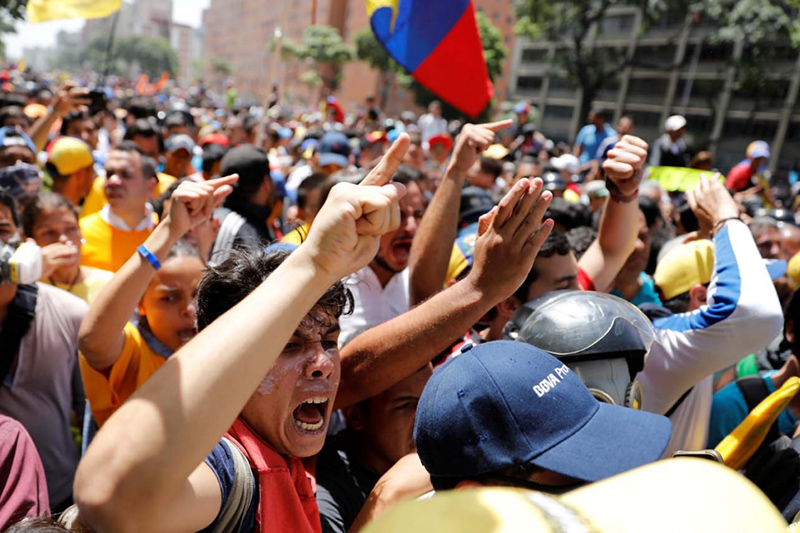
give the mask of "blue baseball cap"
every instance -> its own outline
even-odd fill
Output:
[[[490,192],[485,189],[472,186],[463,189],[461,193],[459,216],[461,223],[470,224],[478,221],[481,216],[491,211],[495,205]]]
[[[11,127],[0,128],[0,149],[12,146],[25,146],[31,150],[34,156],[36,156],[38,152],[34,143],[30,137],[24,132]]]
[[[333,131],[324,134],[317,145],[316,150],[319,155],[319,165],[323,167],[332,164],[346,169],[349,165],[349,157],[351,152],[351,148],[347,136],[340,132]]]
[[[657,460],[663,455],[671,435],[671,423],[667,417],[598,402],[575,374],[564,364],[544,351],[524,343],[505,341],[496,341],[462,349],[462,354],[450,360],[435,372],[425,387],[418,405],[414,435],[419,457],[431,476],[465,477],[494,472],[513,466],[532,465],[583,481],[592,482],[607,478]]]

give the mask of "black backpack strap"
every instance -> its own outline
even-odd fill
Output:
[[[36,304],[38,293],[38,286],[34,284],[18,286],[17,293],[0,328],[0,383],[2,383],[8,375],[16,357],[22,339],[29,330],[35,314]]]
[[[747,404],[748,412],[750,412],[771,394],[769,389],[763,377],[757,375],[755,376],[747,376],[736,381],[736,384],[743,396]],[[765,444],[773,442],[780,437],[777,420],[771,427],[764,441]]]

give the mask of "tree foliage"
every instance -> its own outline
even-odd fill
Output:
[[[598,91],[612,82],[624,68],[635,63],[635,59],[627,55],[625,47],[591,46],[591,35],[599,29],[609,10],[617,6],[635,6],[641,10],[645,27],[668,14],[674,19],[684,19],[686,24],[696,24],[702,21],[714,25],[708,37],[709,43],[732,42],[742,38],[749,48],[757,51],[744,57],[742,61],[752,61],[747,65],[740,65],[740,84],[752,79],[765,79],[761,74],[753,76],[754,71],[768,65],[763,60],[764,54],[768,54],[776,40],[800,44],[800,23],[797,18],[798,0],[609,0],[515,0],[518,19],[516,33],[534,39],[544,39],[556,44],[558,52],[555,57],[555,67],[564,73],[569,83],[583,89],[580,113],[584,116]],[[663,69],[671,69],[674,65],[659,65]],[[729,62],[732,58],[721,58]]]
[[[26,13],[25,9],[27,4],[27,0],[0,0],[0,57],[5,57],[5,45],[2,39],[4,35],[16,33],[15,26],[15,22],[26,19]]]
[[[117,38],[114,44],[110,69],[110,73],[120,75],[130,76],[137,65],[142,73],[146,74],[152,79],[160,77],[162,73],[166,72],[173,76],[179,72],[179,62],[169,42],[165,39],[152,37],[130,37]],[[98,72],[104,72],[106,67],[108,40],[108,35],[96,35],[85,48],[81,50],[68,48],[60,51],[52,65],[61,69],[75,72],[87,67]]]
[[[410,89],[414,95],[414,100],[417,105],[425,107],[438,97],[413,79],[411,75],[390,57],[383,47],[377,40],[371,28],[365,27],[358,31],[354,38],[357,58],[367,62],[372,68],[381,72],[385,76],[394,75],[400,84]],[[479,11],[475,15],[482,43],[487,69],[490,79],[494,80],[501,75],[508,50],[503,43],[502,34],[483,13]],[[443,115],[448,118],[458,118],[464,114],[443,102]],[[485,118],[491,110],[491,103],[479,118]],[[387,83],[381,85],[386,88]]]
[[[306,28],[303,32],[301,41],[285,40],[282,44],[282,53],[285,57],[297,59],[311,64],[326,87],[332,91],[337,88],[341,80],[341,67],[346,63],[353,60],[356,54],[353,48],[343,43],[341,36],[335,28],[325,25],[313,25]]]

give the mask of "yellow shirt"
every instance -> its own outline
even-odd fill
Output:
[[[79,223],[85,242],[82,247],[81,265],[100,269],[115,272],[136,252],[136,248],[144,242],[152,231],[148,229],[137,231],[125,231],[113,227],[103,220],[97,212],[88,217],[81,219]]]
[[[305,224],[299,227],[292,231],[286,234],[281,240],[282,243],[286,243],[295,245],[299,246],[308,236],[310,229],[310,224]]]
[[[104,192],[105,176],[99,176],[94,181],[91,189],[84,201],[81,211],[81,218],[87,217],[101,210],[106,203],[106,198]],[[152,195],[151,200],[155,201],[176,181],[176,177],[162,173],[157,173],[158,183]]]
[[[150,350],[142,336],[133,324],[129,323],[124,327],[125,341],[121,355],[110,369],[103,372],[93,369],[81,354],[80,360],[81,370],[87,399],[90,403],[91,409],[98,426],[102,426],[115,411],[146,381],[166,362],[165,358]]]
[[[112,272],[90,267],[80,267],[86,270],[85,277],[83,281],[72,286],[55,283],[52,279],[42,280],[46,283],[68,292],[82,299],[91,305],[105,285],[107,284],[114,275]]]

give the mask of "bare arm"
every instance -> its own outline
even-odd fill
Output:
[[[480,153],[490,146],[494,139],[495,132],[508,127],[512,124],[510,120],[482,125],[465,125],[456,142],[454,154],[437,191],[427,210],[413,241],[410,256],[410,299],[412,307],[442,290],[457,231],[461,191],[468,171],[476,161]]]
[[[543,181],[522,179],[518,182],[494,210],[482,220],[484,226],[476,245],[474,266],[468,277],[406,313],[359,335],[342,350],[342,378],[336,401],[337,408],[348,406],[386,390],[425,365],[465,333],[496,304],[513,294],[519,287],[530,270],[537,253],[553,226],[551,221],[541,222],[552,196],[548,191],[540,195]]]
[[[399,198],[405,192],[401,185],[366,186],[339,184],[317,217],[307,240],[249,296],[209,326],[173,356],[104,425],[80,465],[75,480],[75,498],[87,523],[96,530],[119,531],[161,531],[166,521],[177,526],[170,531],[194,531],[204,524],[179,525],[177,518],[203,514],[209,523],[220,507],[212,489],[204,498],[194,488],[208,489],[209,477],[204,473],[202,462],[232,423],[262,379],[267,374],[302,319],[334,282],[368,264],[378,250],[379,236],[400,226]],[[389,181],[408,147],[409,137],[402,134],[381,164],[364,181],[371,185],[381,185]],[[214,511],[196,509],[216,503]],[[194,485],[193,476],[204,478]],[[198,208],[190,204],[190,213]]]
[[[637,200],[639,186],[647,153],[647,144],[639,138],[626,136],[609,152],[609,156],[603,166],[612,187],[616,189],[606,204],[596,239],[579,261],[579,265],[594,282],[597,290],[603,292],[609,290],[616,276],[634,249],[639,227],[639,208]]]
[[[39,118],[29,129],[27,133],[31,138],[36,146],[37,150],[41,151],[45,149],[47,143],[49,132],[55,122],[64,117],[71,112],[91,103],[90,99],[82,98],[88,94],[88,89],[75,88],[72,84],[65,84],[58,92],[53,104],[53,112]]]
[[[134,253],[103,289],[91,306],[82,323],[79,333],[79,348],[88,363],[97,370],[105,370],[112,366],[122,353],[125,338],[123,330],[137,304],[155,274],[154,268],[138,253]],[[216,193],[216,204],[220,203],[230,190],[226,185],[234,183],[239,176],[232,176],[203,183],[185,183],[174,192],[172,205],[176,207],[155,229],[143,245],[163,262],[170,250],[194,224],[187,217],[182,203],[200,196],[214,198]]]

